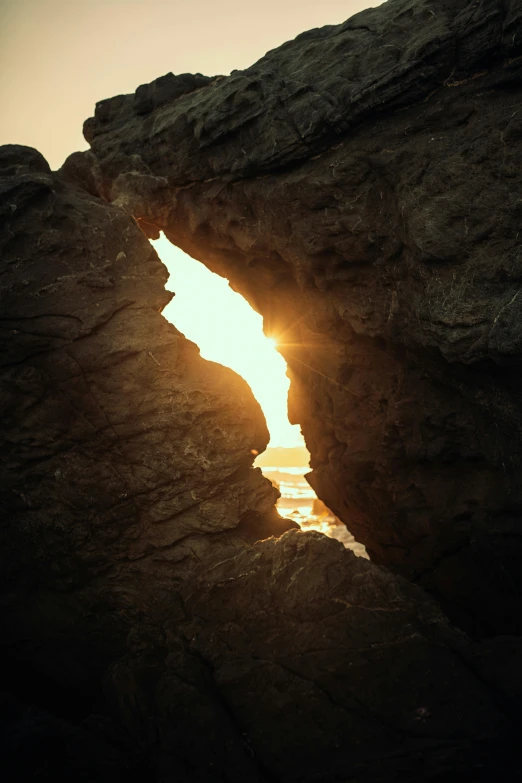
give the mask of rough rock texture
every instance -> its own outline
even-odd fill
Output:
[[[489,687],[469,659],[476,655],[463,634],[449,627],[439,609],[422,590],[355,555],[340,544],[317,533],[290,532],[278,540],[271,538],[226,558],[212,559],[182,591],[185,621],[166,623],[160,661],[141,645],[113,668],[112,675],[123,713],[131,699],[144,726],[153,719],[158,724],[159,766],[173,764],[172,749],[185,754],[184,764],[193,766],[192,780],[214,781],[222,769],[226,781],[363,781],[446,780],[449,773],[463,774],[465,780],[487,780],[500,761],[500,769],[510,769],[508,721],[502,704],[503,688]],[[201,696],[202,681],[209,683],[221,718],[219,725]],[[136,732],[136,722],[127,729]]]
[[[185,556],[193,538],[234,529],[250,515],[271,517],[276,493],[259,469],[251,469],[253,450],[263,451],[269,438],[263,416],[246,383],[232,371],[200,358],[198,349],[159,314],[172,296],[164,290],[167,272],[147,240],[126,214],[61,182],[34,151],[6,147],[1,151],[3,208],[1,289],[2,399],[7,422],[2,434],[2,491],[7,510],[18,517],[21,534],[38,526],[59,533],[65,524],[75,529],[77,555],[57,553],[56,574],[60,581],[82,561],[90,573],[100,549],[117,562],[123,550],[139,571],[156,559],[173,562]]]
[[[64,167],[65,175],[133,214],[150,237],[161,229],[174,242],[229,279],[264,316],[266,330],[277,337],[291,371],[291,417],[301,424],[312,458],[311,482],[318,494],[366,547],[372,559],[428,587],[456,623],[478,636],[520,632],[522,461],[522,315],[520,243],[522,114],[520,110],[520,79],[522,64],[522,6],[519,0],[390,0],[339,25],[311,31],[273,51],[245,71],[218,78],[144,110],[140,95],[160,89],[159,81],[128,95],[100,102],[84,129],[92,151],[72,156]]]
[[[0,566],[3,654],[23,680],[32,668],[34,680],[58,680],[67,701],[67,688],[89,691],[128,633],[129,617],[171,613],[161,594],[207,551],[265,537],[294,525],[280,519],[273,506],[277,493],[258,469],[252,469],[252,449],[262,451],[269,440],[264,418],[246,383],[230,370],[201,359],[198,349],[159,314],[171,297],[164,289],[167,272],[141,231],[127,214],[60,181],[36,151],[14,146],[0,148],[1,235],[0,322],[1,357],[0,393],[2,416],[0,479],[1,491]]]
[[[119,207],[106,204],[53,174],[38,152],[19,147],[0,148],[2,355],[1,389],[3,414],[0,642],[3,773],[8,779],[157,781],[161,783],[296,783],[446,781],[451,774],[476,783],[510,771],[519,695],[494,661],[499,654],[508,672],[518,648],[516,641],[483,647],[450,626],[436,603],[419,587],[355,555],[324,535],[291,530],[278,539],[265,537],[288,526],[274,514],[274,489],[251,465],[251,448],[262,450],[268,438],[262,416],[246,384],[230,371],[201,359],[196,348],[159,315],[167,300],[164,268],[135,223]]]

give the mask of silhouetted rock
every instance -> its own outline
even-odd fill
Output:
[[[135,748],[115,731],[107,719],[93,716],[89,721],[76,723],[62,719],[44,710],[23,704],[0,694],[0,751],[2,762],[2,780],[6,783],[18,783],[28,781],[44,783],[54,783],[58,781],[77,781],[81,783],[127,781],[150,780],[152,771],[140,765]]]
[[[262,415],[246,384],[231,371],[200,359],[197,349],[159,315],[170,296],[165,291],[166,270],[130,217],[52,174],[35,150],[1,148],[2,174],[2,385],[3,417],[0,655],[7,699],[2,701],[6,773],[53,781],[61,777],[169,781],[317,781],[348,775],[367,781],[415,779],[427,767],[430,779],[441,780],[448,771],[471,770],[476,781],[504,746],[509,722],[494,701],[505,684],[484,684],[467,659],[478,659],[482,668],[490,655],[472,647],[462,632],[451,629],[437,605],[417,587],[358,557],[324,536],[294,531],[279,539],[258,540],[293,525],[278,517],[273,506],[277,493],[250,463],[268,440]]]
[[[392,0],[338,25],[312,30],[271,52],[252,67],[166,102],[145,117],[137,111],[133,94],[102,102],[84,128],[92,148],[83,160],[101,196],[131,212],[151,237],[162,228],[172,241],[227,278],[264,315],[266,332],[276,335],[291,372],[290,408],[292,421],[301,424],[312,459],[311,483],[319,496],[367,548],[371,558],[428,587],[458,624],[477,635],[520,632],[522,464],[522,328],[520,286],[520,76],[522,45],[520,2],[476,1]],[[64,171],[73,177],[74,163],[65,163]]]
[[[4,768],[25,777],[199,783],[392,783],[511,780],[520,730],[520,638],[505,635],[474,642],[449,623],[427,586],[459,624],[479,636],[520,630],[520,354],[518,230],[519,175],[518,88],[522,51],[520,2],[393,0],[342,25],[312,31],[270,53],[252,68],[225,78],[168,75],[130,95],[101,102],[85,129],[93,150],[73,155],[56,175],[37,151],[17,146],[0,147],[1,465],[0,610]],[[266,330],[276,333],[292,373],[291,410],[305,431],[317,493],[369,548],[373,564],[318,533],[282,532],[293,526],[274,511],[276,491],[251,462],[269,439],[261,412],[245,382],[228,369],[202,360],[196,347],[164,319],[166,271],[135,221],[152,237],[160,231],[226,277],[264,314]]]
[[[34,150],[2,148],[0,159],[11,164],[2,178],[3,203],[1,304],[2,382],[5,423],[2,446],[2,493],[12,527],[4,545],[13,548],[13,530],[22,536],[39,530],[47,537],[41,556],[53,559],[57,582],[78,586],[78,570],[85,570],[85,580],[95,573],[100,552],[116,566],[121,557],[134,560],[137,572],[164,566],[186,556],[202,537],[236,529],[248,516],[266,519],[266,534],[272,532],[273,505],[277,495],[258,469],[252,469],[253,451],[263,451],[269,438],[262,412],[243,379],[222,366],[200,359],[199,350],[159,314],[172,295],[164,290],[168,272],[133,220],[120,210],[91,197],[47,172]],[[62,551],[61,530],[74,530],[74,551]],[[19,166],[10,161],[18,153]]]
[[[130,216],[73,187],[51,173],[41,154],[23,147],[0,147],[1,232],[0,329],[0,386],[2,403],[0,568],[2,627],[2,667],[15,694],[29,682],[27,698],[50,708],[63,701],[66,714],[76,709],[87,714],[101,694],[104,672],[114,658],[124,653],[130,628],[177,612],[165,595],[208,551],[237,546],[296,526],[280,518],[273,506],[278,493],[251,463],[269,437],[262,413],[245,381],[223,366],[202,360],[198,349],[159,314],[172,296],[164,290],[168,272]]]
[[[489,690],[463,658],[470,645],[463,634],[449,627],[439,608],[421,589],[355,555],[339,543],[319,534],[290,532],[278,540],[270,539],[214,565],[188,590],[185,600],[188,622],[181,627],[189,651],[204,663],[232,720],[241,731],[245,746],[267,774],[266,780],[302,782],[345,780],[378,781],[448,780],[448,775],[462,774],[464,781],[486,780],[481,775],[494,772],[499,746],[493,741],[505,732],[508,724],[494,701],[496,690]],[[175,725],[183,719],[176,691],[169,698]]]
[[[113,665],[109,680],[127,731],[139,738],[154,724],[154,759],[165,774],[175,772],[181,781],[330,781],[344,777],[364,781],[448,780],[447,775],[461,773],[464,780],[483,781],[497,769],[506,769],[506,742],[499,739],[507,733],[508,721],[495,703],[498,692],[483,683],[465,657],[476,655],[463,633],[449,627],[438,607],[422,590],[345,550],[341,544],[316,533],[292,532],[278,540],[270,539],[205,561],[196,578],[180,589],[185,620],[165,622],[159,646],[157,632],[150,625],[134,632],[128,654]]]

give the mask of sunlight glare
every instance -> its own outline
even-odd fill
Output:
[[[243,297],[232,290],[226,280],[211,272],[203,265],[173,245],[162,235],[160,239],[152,243],[169,271],[170,277],[166,287],[177,294],[162,313],[187,337],[197,344],[204,358],[230,367],[246,380],[263,410],[271,436],[270,445],[288,447],[301,446],[304,442],[298,426],[289,424],[287,412],[287,400],[289,381],[286,375],[286,363],[276,350],[277,341],[273,338],[267,338],[262,331],[262,317],[252,309]]]

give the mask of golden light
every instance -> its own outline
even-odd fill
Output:
[[[199,347],[203,357],[227,366],[234,370],[247,381],[264,412],[271,436],[270,445],[288,447],[301,446],[304,442],[298,426],[289,424],[287,413],[287,400],[289,381],[286,375],[286,363],[276,350],[277,340],[272,336],[268,339],[262,331],[262,317],[251,308],[244,298],[232,290],[226,280],[211,272],[202,264],[184,253],[163,237],[152,243],[171,274],[166,288],[175,292],[175,296],[162,314]]]

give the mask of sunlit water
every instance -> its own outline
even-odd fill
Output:
[[[303,531],[315,530],[340,541],[347,548],[351,549],[359,556],[368,558],[363,544],[356,542],[345,526],[326,510],[321,511],[318,507],[317,496],[304,477],[309,469],[301,467],[284,467],[270,466],[262,468],[264,475],[278,486],[281,496],[277,503],[278,510],[281,516],[297,521]]]

